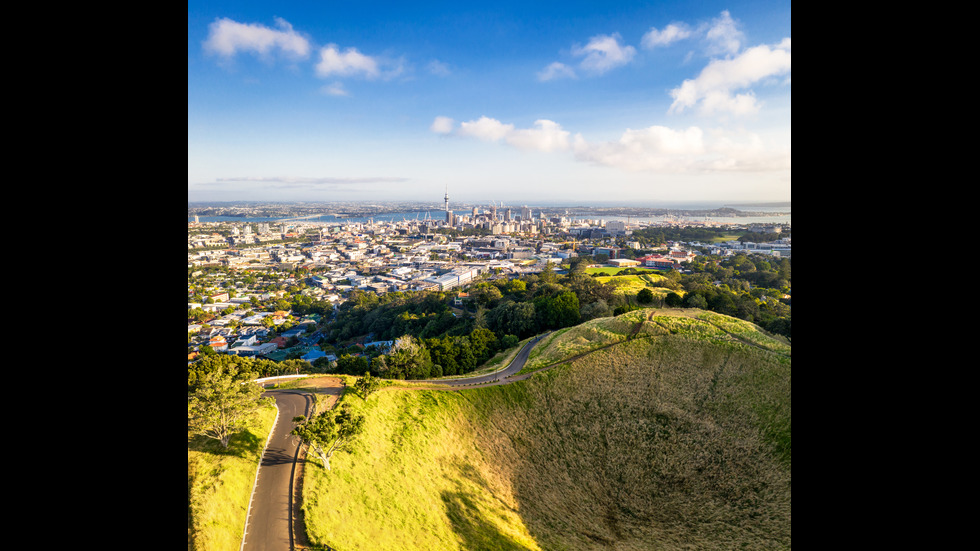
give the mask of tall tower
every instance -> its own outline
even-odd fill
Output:
[[[445,200],[445,221],[447,225],[453,225],[453,216],[452,212],[449,207],[448,183],[446,187]]]

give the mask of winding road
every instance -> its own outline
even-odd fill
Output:
[[[497,384],[507,384],[530,377],[530,373],[518,377],[514,376],[520,372],[527,360],[531,350],[540,340],[547,336],[550,332],[538,336],[526,343],[511,363],[505,368],[492,374],[475,377],[455,379],[445,379],[423,380],[417,381],[425,383],[442,384],[455,387],[476,386],[489,386]]]
[[[295,525],[295,516],[293,490],[297,476],[297,459],[300,451],[298,440],[289,434],[297,424],[291,420],[299,415],[310,416],[313,403],[312,397],[308,392],[300,390],[267,390],[262,395],[275,398],[278,411],[278,417],[263,454],[249,507],[241,551],[291,551],[298,548],[291,527]],[[528,378],[531,374],[514,377],[523,367],[534,345],[547,335],[547,332],[528,342],[507,367],[492,374],[470,378],[429,380],[417,382],[433,383],[452,387],[485,386],[505,384]],[[326,392],[339,397],[342,387],[327,387]]]

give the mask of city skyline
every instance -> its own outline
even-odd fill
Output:
[[[188,201],[280,201],[437,200],[449,188],[455,200],[488,204],[492,201],[789,201],[791,188],[790,148],[790,2],[621,3],[612,8],[568,1],[554,6],[495,3],[493,10],[433,3],[418,6],[389,3],[294,5],[210,3],[188,3]]]

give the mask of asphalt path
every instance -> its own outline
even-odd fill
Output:
[[[288,551],[293,548],[291,525],[294,513],[291,509],[292,497],[292,484],[299,447],[298,440],[288,434],[297,425],[291,421],[295,416],[308,416],[312,405],[312,396],[307,392],[284,390],[268,390],[262,396],[272,396],[275,400],[279,411],[276,423],[262,458],[252,497],[241,551]]]
[[[526,374],[519,377],[514,377],[524,366],[531,350],[538,342],[551,332],[539,336],[526,343],[525,345],[510,364],[502,370],[488,375],[467,378],[453,379],[422,380],[417,382],[441,384],[457,387],[480,385],[485,386],[496,384],[504,384],[527,378],[531,374]]]

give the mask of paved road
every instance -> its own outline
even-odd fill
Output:
[[[292,537],[290,527],[293,513],[290,509],[292,494],[292,480],[294,469],[294,462],[298,452],[298,442],[288,434],[297,425],[291,421],[296,416],[309,414],[313,399],[309,394],[298,391],[282,390],[268,390],[262,395],[274,397],[279,411],[278,418],[263,455],[246,525],[246,531],[242,551],[288,551],[292,549]]]
[[[443,384],[451,386],[462,386],[481,385],[485,386],[493,384],[505,384],[526,378],[531,374],[527,374],[519,377],[511,377],[523,368],[531,350],[539,341],[550,333],[545,333],[528,342],[521,350],[512,362],[507,367],[502,370],[492,374],[483,376],[458,379],[447,379],[429,380],[419,381],[422,382]]]

